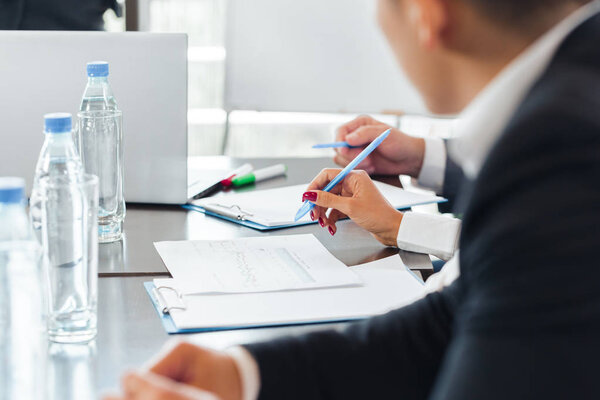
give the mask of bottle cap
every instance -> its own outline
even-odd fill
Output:
[[[87,73],[88,77],[105,77],[109,75],[109,67],[108,62],[102,61],[96,61],[87,63]]]
[[[19,203],[23,201],[24,195],[25,180],[21,178],[11,177],[0,177],[0,203]]]
[[[44,115],[44,129],[46,133],[60,133],[71,132],[72,128],[72,118],[71,114],[67,113],[52,113]]]

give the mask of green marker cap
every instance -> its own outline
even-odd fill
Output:
[[[239,177],[235,177],[232,181],[233,186],[242,186],[254,183],[256,179],[254,173],[250,173]]]

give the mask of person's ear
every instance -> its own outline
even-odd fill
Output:
[[[416,29],[418,35],[418,39],[421,45],[427,49],[431,50],[439,46],[443,41],[448,22],[448,17],[447,13],[446,0],[408,0],[408,10],[410,22]]]

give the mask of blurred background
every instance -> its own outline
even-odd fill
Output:
[[[308,157],[332,154],[327,150],[314,150],[300,144],[308,142],[313,143],[329,141],[335,135],[335,128],[357,115],[353,114],[340,114],[239,111],[233,111],[229,117],[229,139],[227,145],[223,143],[226,126],[227,113],[224,109],[225,63],[227,55],[225,38],[226,32],[227,0],[127,0],[122,4],[124,11],[122,17],[118,17],[113,10],[108,10],[104,16],[106,31],[136,30],[156,32],[187,32],[189,39],[188,61],[189,156],[224,154],[239,157],[287,157],[291,156]],[[374,116],[413,135],[443,137],[451,136],[452,118],[436,118],[420,115],[404,115],[399,117],[387,115]],[[270,154],[263,153],[267,145]]]
[[[338,125],[353,119],[357,114],[290,112],[272,112],[272,110],[238,109],[228,112],[225,105],[226,61],[228,56],[226,37],[229,14],[227,8],[232,0],[84,0],[88,3],[105,2],[103,18],[104,30],[113,32],[130,31],[165,32],[179,32],[188,34],[188,152],[189,156],[224,155],[239,157],[314,157],[332,154],[330,150],[314,150],[305,144],[331,141]],[[450,137],[452,118],[433,118],[422,113],[401,115],[403,110],[397,110],[391,114],[373,116],[412,135],[421,136]],[[19,0],[49,5],[54,1],[40,0]],[[375,4],[370,0],[348,0],[348,4],[364,2]],[[75,0],[60,0],[61,7],[67,8],[66,4]],[[101,29],[101,21],[94,26]]]

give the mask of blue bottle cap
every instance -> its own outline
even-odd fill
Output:
[[[87,73],[88,77],[105,77],[109,75],[109,67],[108,62],[102,61],[96,61],[87,63]]]
[[[25,183],[24,179],[20,178],[12,177],[0,177],[0,203],[19,203],[23,201],[24,195],[24,191]]]
[[[44,115],[44,129],[46,133],[60,133],[71,132],[72,128],[72,118],[71,114],[67,113],[52,113]]]

